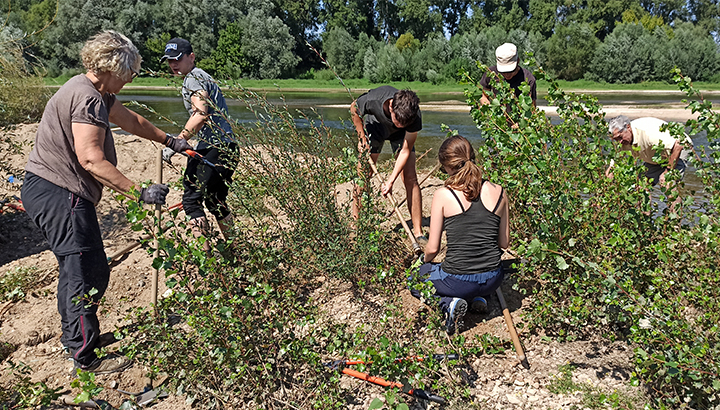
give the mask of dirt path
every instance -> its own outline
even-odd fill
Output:
[[[585,396],[579,391],[566,394],[553,394],[549,389],[561,366],[571,364],[576,369],[572,374],[572,381],[605,393],[617,391],[629,397],[641,396],[641,392],[627,384],[632,368],[630,348],[620,343],[612,343],[602,340],[562,343],[552,341],[539,335],[530,335],[520,332],[531,368],[527,370],[518,365],[513,351],[509,349],[505,354],[476,357],[470,364],[477,377],[468,387],[468,392],[480,408],[570,409],[582,405]],[[26,214],[5,208],[0,215],[0,277],[21,270],[31,271],[39,279],[40,287],[18,303],[0,304],[0,341],[16,345],[17,349],[7,360],[25,363],[31,367],[33,381],[43,381],[51,386],[70,390],[72,363],[63,357],[60,340],[60,322],[56,307],[57,263],[43,239]],[[129,309],[149,305],[152,257],[139,248],[113,266],[105,304],[99,315],[103,331],[111,331],[124,324],[123,319]],[[155,175],[154,167],[157,150],[150,142],[132,136],[116,135],[119,169],[134,181],[148,180]],[[350,284],[327,280],[328,291],[318,290],[318,304],[343,307],[328,313],[329,320],[345,322],[352,328],[362,322],[362,316],[371,310],[354,296]],[[121,205],[106,191],[98,209],[106,250],[109,255],[138,236],[128,228]],[[469,314],[460,333],[472,344],[475,337],[487,333],[509,339],[497,301],[492,299],[489,314],[482,316]],[[114,385],[123,390],[139,393],[147,383],[145,376],[147,369],[136,363],[132,368],[118,375],[98,376],[99,384],[106,386]],[[17,170],[16,177],[21,177],[37,125],[21,125],[14,132],[15,140],[24,143],[23,153],[4,155],[9,165]],[[348,378],[343,380],[343,386],[356,389],[361,404],[347,406],[352,409],[366,409],[373,398],[384,396],[381,388]],[[522,310],[531,300],[512,290],[509,280],[502,288],[517,324],[522,323]],[[403,313],[411,320],[417,320],[425,307],[405,290],[399,290]],[[433,177],[423,185],[423,215],[429,215],[432,194],[443,182]],[[153,407],[157,409],[189,409],[182,397],[171,396]],[[20,183],[0,182],[0,198],[19,194]],[[165,180],[176,181],[183,159],[178,155],[173,159],[176,168],[165,167]],[[99,397],[117,406],[127,397],[107,388]],[[181,192],[172,189],[167,204],[174,204],[180,201]],[[9,382],[12,378],[7,370],[0,372],[0,385]],[[405,195],[399,181],[395,188],[397,199]],[[397,222],[392,218],[388,226],[393,227]],[[424,225],[430,224],[426,216]],[[160,293],[165,290],[161,282]]]

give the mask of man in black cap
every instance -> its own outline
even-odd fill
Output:
[[[220,88],[213,78],[203,70],[195,66],[196,57],[189,41],[181,38],[173,38],[166,45],[163,60],[167,60],[170,69],[175,76],[184,76],[182,91],[183,103],[191,116],[178,136],[187,139],[195,137],[199,140],[196,151],[217,167],[213,168],[194,158],[188,158],[184,179],[183,209],[190,218],[190,224],[195,237],[206,236],[208,225],[202,202],[216,218],[220,229],[226,239],[233,225],[231,213],[227,206],[228,185],[232,178],[237,162],[237,148],[231,127],[228,121],[228,108]],[[167,162],[174,152],[164,149],[163,156]],[[205,240],[204,247],[206,251],[210,249],[209,243]]]

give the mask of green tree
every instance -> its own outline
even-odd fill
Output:
[[[528,30],[540,33],[546,38],[550,37],[557,22],[557,16],[556,11],[559,6],[558,0],[530,0],[529,5],[529,13],[530,17],[527,22],[526,26]]]
[[[655,64],[655,74],[657,79],[668,81],[672,78],[671,70],[675,67],[679,68],[683,74],[695,80],[708,80],[716,74],[720,66],[718,46],[703,26],[697,26],[690,23],[684,23],[676,26],[672,31],[657,29],[654,34],[662,46],[654,48],[653,57]]]
[[[167,64],[160,61],[160,56],[164,55],[164,50],[165,46],[172,37],[169,33],[165,32],[156,37],[150,38],[147,39],[144,46],[140,51],[145,54],[143,57],[143,67],[146,69],[158,72],[167,70]]]
[[[408,32],[400,36],[396,42],[395,45],[401,52],[407,49],[414,52],[420,48],[420,42],[418,39],[414,38],[413,34]]]
[[[320,12],[320,19],[326,22],[326,31],[336,28],[343,28],[355,38],[361,33],[365,33],[369,36],[375,36],[377,32],[374,21],[375,9],[374,11],[373,2],[369,2],[360,0],[328,0],[323,2],[323,6]]]
[[[654,49],[658,47],[657,39],[640,24],[619,24],[615,29],[595,51],[589,70],[588,79],[613,83],[635,83],[652,80],[654,76]]]
[[[202,68],[207,70],[214,75],[227,78],[240,78],[245,73],[250,72],[250,64],[247,57],[242,49],[243,31],[238,23],[230,23],[221,31],[217,46],[213,51],[210,58],[201,60],[198,65]]]
[[[554,72],[559,79],[574,80],[582,78],[587,70],[596,48],[600,42],[595,36],[593,31],[588,24],[572,23],[569,25],[557,25],[554,34],[546,41],[546,59],[545,63],[546,67]]]
[[[404,33],[409,32],[416,38],[422,41],[431,33],[436,32],[442,32],[442,14],[438,9],[432,6],[430,0],[398,0],[399,13],[401,20],[400,31]]]
[[[239,20],[240,28],[242,32],[242,42],[241,53],[247,57],[249,76],[253,78],[265,78],[272,79],[286,76],[298,65],[299,59],[292,51],[295,44],[294,38],[290,34],[289,29],[278,17],[270,16],[258,9],[253,9],[248,12],[248,15]]]
[[[325,53],[327,62],[331,65],[338,75],[344,78],[350,78],[358,75],[352,71],[355,64],[356,56],[358,52],[356,42],[344,28],[337,27],[323,33],[323,50]]]

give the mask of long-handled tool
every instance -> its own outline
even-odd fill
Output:
[[[413,251],[416,255],[420,255],[422,252],[421,248],[401,213],[399,209],[396,201],[392,193],[388,193],[387,197],[394,209],[395,213],[400,221],[403,228],[406,232],[412,244]],[[374,175],[382,185],[383,182],[375,165],[372,159],[368,155],[368,161]]]
[[[518,359],[525,369],[529,369],[530,367],[525,354],[514,325],[513,320],[505,301],[504,297],[500,288],[499,287],[496,289],[496,293],[500,302],[506,324],[517,354]]]
[[[439,162],[437,162],[435,166],[424,176],[419,180],[418,184],[422,191],[422,186],[425,181],[431,176],[435,174],[440,168],[443,165]],[[398,204],[397,206],[399,207],[403,205],[406,202],[407,198],[403,198]]]
[[[141,246],[142,242],[151,238],[153,235],[147,234],[137,239],[109,256],[107,258],[108,263],[111,264],[117,261],[126,254],[132,251]],[[181,202],[167,208],[168,212],[174,209],[182,209],[182,204]]]
[[[361,360],[337,360],[324,365],[333,370],[340,370],[344,374],[385,387],[396,388],[411,396],[424,400],[430,401],[441,404],[445,404],[446,400],[442,397],[421,389],[415,389],[398,382],[390,381],[355,370],[345,367],[347,366],[361,364],[370,364]],[[460,357],[456,354],[450,354],[446,355],[440,354],[435,354],[431,356],[435,360],[456,360]],[[404,359],[398,359],[397,361],[407,360],[424,361],[423,357],[411,357]]]

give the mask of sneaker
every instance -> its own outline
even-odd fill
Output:
[[[73,370],[73,375],[77,375],[77,368],[87,372],[91,372],[97,375],[109,374],[123,371],[128,368],[134,363],[131,360],[124,356],[116,353],[112,353],[102,358],[98,358],[90,366],[81,366],[76,361]]]
[[[486,299],[480,296],[474,297],[470,305],[470,310],[477,313],[485,313],[487,310],[487,303]]]
[[[464,299],[460,298],[454,298],[450,304],[446,313],[446,331],[448,335],[453,335],[458,327],[462,324],[462,320],[467,311],[467,303]]]

